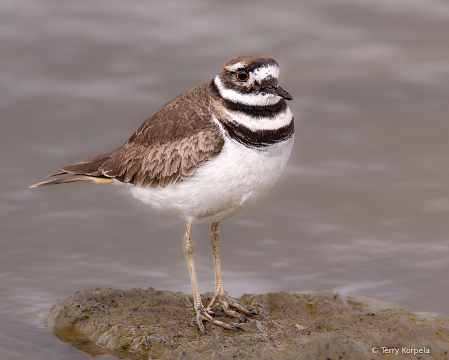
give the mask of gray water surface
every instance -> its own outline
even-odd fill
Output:
[[[181,244],[184,220],[154,211],[133,199],[124,188],[81,183],[34,189],[27,188],[59,167],[120,146],[154,110],[173,97],[213,77],[227,59],[240,54],[260,52],[274,56],[282,68],[281,85],[294,96],[290,106],[295,116],[297,133],[294,149],[285,173],[269,194],[248,210],[222,223],[220,249],[225,289],[233,296],[254,292],[331,290],[346,293],[357,293],[402,304],[418,311],[449,315],[449,118],[449,6],[445,0],[350,0],[226,2],[186,1],[27,1],[3,0],[0,5],[0,118],[1,169],[0,176],[0,359],[87,359],[91,357],[63,343],[43,326],[42,315],[59,299],[86,288],[154,288],[192,292]],[[214,289],[213,265],[207,225],[196,225],[193,230],[197,271],[202,293]]]

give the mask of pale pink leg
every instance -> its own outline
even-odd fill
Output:
[[[200,330],[203,334],[207,334],[207,333],[203,324],[203,320],[209,321],[215,325],[220,326],[227,329],[234,330],[244,330],[240,328],[240,327],[228,324],[221,321],[217,320],[212,317],[213,312],[205,308],[204,307],[201,300],[196,273],[194,262],[194,258],[193,253],[195,245],[191,239],[191,229],[192,223],[191,219],[187,218],[186,221],[186,231],[183,240],[183,248],[189,272],[190,276],[193,294],[194,302],[194,306],[196,313],[196,319],[198,326]]]
[[[220,262],[218,246],[219,237],[220,229],[220,222],[216,222],[211,224],[210,229],[210,238],[213,252],[215,273],[215,279],[216,285],[215,292],[213,298],[208,306],[206,310],[211,311],[213,305],[217,303],[221,305],[225,313],[228,315],[239,318],[243,322],[248,322],[248,319],[241,314],[229,308],[232,307],[238,310],[246,315],[258,315],[254,312],[246,309],[236,302],[230,298],[226,296],[223,288]]]

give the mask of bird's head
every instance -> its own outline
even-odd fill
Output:
[[[215,84],[218,88],[223,97],[231,101],[242,103],[249,105],[272,105],[278,103],[281,98],[288,100],[292,100],[292,96],[278,84],[279,78],[279,66],[273,58],[267,55],[261,54],[253,54],[249,55],[244,55],[233,58],[226,62],[221,70],[214,79]]]

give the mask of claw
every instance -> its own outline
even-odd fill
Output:
[[[227,315],[238,318],[242,323],[247,323],[250,321],[246,317],[241,314],[242,313],[248,316],[253,315],[258,315],[254,311],[248,310],[233,300],[224,295],[219,296],[215,295],[206,309],[209,310],[216,304],[220,304],[223,310]],[[238,310],[237,311],[230,308],[232,307]],[[237,312],[240,310],[241,313]]]
[[[239,330],[244,331],[243,329],[237,326],[226,323],[222,321],[216,319],[212,316],[209,314],[212,312],[203,307],[199,307],[201,308],[196,309],[196,321],[201,332],[205,335],[207,335],[207,331],[206,331],[204,326],[203,321],[208,321],[213,324],[217,326],[219,326],[229,330]]]
[[[240,331],[244,331],[244,329],[238,326],[226,323],[215,318],[214,316],[214,312],[210,310],[216,303],[220,304],[226,314],[230,316],[238,318],[242,323],[247,323],[250,321],[244,316],[236,311],[231,309],[230,307],[233,307],[246,314],[247,315],[257,315],[254,311],[248,310],[244,308],[239,304],[227,297],[223,295],[214,297],[211,302],[207,308],[201,306],[196,309],[196,321],[198,325],[200,331],[205,335],[207,335],[207,331],[206,331],[204,326],[203,321],[207,321],[215,325],[229,330]]]
[[[236,302],[232,301],[230,301],[229,304],[229,306],[236,308],[239,311],[245,314],[246,315],[250,316],[251,315],[257,315],[256,313],[250,310],[245,309],[245,308]]]
[[[196,321],[200,331],[205,335],[207,335],[207,331],[206,331],[204,326],[203,323],[202,309],[200,308],[201,309],[196,309]]]

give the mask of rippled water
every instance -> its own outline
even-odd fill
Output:
[[[264,52],[274,56],[282,67],[281,85],[295,97],[290,106],[296,118],[297,138],[287,170],[277,185],[258,204],[222,224],[221,255],[225,288],[234,297],[246,292],[334,290],[359,293],[389,301],[396,301],[417,310],[448,315],[449,271],[449,5],[444,1],[429,0],[261,1],[254,2],[158,1],[128,1],[98,0],[94,2],[30,1],[3,0],[0,4],[0,138],[1,142],[0,223],[0,354],[2,359],[89,359],[87,355],[63,343],[42,326],[42,315],[56,300],[89,287],[131,288],[136,287],[191,291],[181,241],[185,225],[181,219],[152,211],[118,187],[80,184],[34,189],[26,188],[63,165],[119,146],[160,104],[214,76],[226,60],[238,54]],[[196,262],[201,292],[214,290],[214,274],[207,225],[196,225],[193,230]]]

